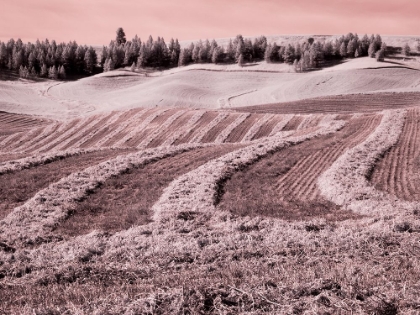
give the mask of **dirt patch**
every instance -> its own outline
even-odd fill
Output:
[[[150,222],[150,209],[161,195],[163,190],[173,180],[179,176],[196,168],[212,159],[219,157],[241,147],[238,145],[222,145],[224,146],[197,149],[160,160],[132,170],[125,174],[113,178],[107,181],[94,193],[78,204],[71,216],[57,228],[56,232],[62,235],[75,236],[87,233],[96,229],[113,232]]]

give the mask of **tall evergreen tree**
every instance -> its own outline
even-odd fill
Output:
[[[407,42],[403,47],[402,52],[403,55],[409,57],[411,53],[411,49],[409,45],[408,44]]]
[[[118,46],[122,44],[126,43],[126,36],[124,31],[122,27],[119,27],[116,32],[116,40],[115,40]]]

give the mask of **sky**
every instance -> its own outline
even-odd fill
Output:
[[[1,0],[0,13],[0,40],[4,41],[13,38],[20,38],[25,42],[46,39],[54,39],[59,42],[75,40],[80,44],[95,45],[106,45],[114,38],[117,27],[123,27],[128,39],[133,38],[136,34],[142,39],[146,39],[150,34],[154,37],[162,36],[166,39],[175,38],[182,40],[191,40],[233,37],[240,33],[244,36],[273,35],[289,34],[294,35],[320,35],[356,33],[360,34],[403,35],[420,35],[419,0],[200,0]]]

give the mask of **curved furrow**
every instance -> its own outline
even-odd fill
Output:
[[[126,154],[133,151],[115,150],[103,150],[99,151],[70,151],[53,154],[41,155],[8,162],[0,164],[0,219],[4,218],[8,213],[31,198],[39,191],[46,188],[49,185],[75,172],[79,172],[88,167],[125,153]]]
[[[236,139],[238,141],[233,141],[231,140],[235,140],[235,136],[236,135],[232,135],[239,126],[247,120],[251,115],[250,113],[243,113],[245,114],[241,114],[235,118],[235,120],[219,133],[214,141],[214,143],[218,143],[231,142],[239,142],[240,139]],[[230,139],[231,134],[232,136]],[[227,140],[229,139],[230,141]]]
[[[156,127],[152,129],[151,133],[145,138],[143,139],[139,145],[137,145],[137,148],[141,148],[154,147],[153,142],[154,141],[160,136],[166,132],[169,128],[173,128],[174,131],[176,129],[173,126],[174,122],[182,116],[186,111],[187,110],[177,110],[168,117],[167,117],[165,121],[161,123],[160,122],[156,122]]]
[[[20,206],[16,207],[4,219],[0,221],[0,237],[7,241],[8,244],[21,243],[22,245],[27,244],[31,244],[35,242],[46,238],[57,225],[67,217],[77,202],[85,198],[87,194],[112,177],[123,173],[135,167],[138,167],[169,156],[197,148],[204,145],[193,144],[174,147],[161,147],[115,157],[99,164],[86,168],[82,171],[77,171],[52,183],[47,187],[39,191],[30,199]]]
[[[96,115],[90,117],[83,120],[77,129],[76,129],[65,139],[64,139],[58,144],[53,148],[56,150],[64,150],[67,148],[71,147],[71,144],[76,142],[79,137],[85,135],[91,128],[97,124],[97,121],[101,119],[101,115]]]
[[[349,150],[339,157],[329,169],[321,175],[318,181],[319,187],[323,196],[335,203],[361,214],[375,215],[383,215],[404,216],[411,213],[420,206],[419,203],[412,203],[396,199],[391,195],[378,190],[371,186],[368,180],[370,173],[380,156],[397,143],[402,131],[406,112],[403,110],[389,110],[384,112],[380,125],[376,129],[365,141]]]
[[[129,142],[132,138],[137,137],[139,133],[143,132],[144,129],[147,128],[150,123],[158,117],[165,114],[165,113],[170,109],[166,108],[164,109],[160,109],[156,110],[156,109],[149,110],[145,116],[141,116],[146,118],[142,120],[142,121],[134,126],[131,126],[131,128],[128,132],[127,131],[123,137],[116,141],[112,138],[110,138],[108,142],[105,143],[106,146],[111,146],[120,147],[125,146],[127,142]],[[130,128],[129,126],[127,129]]]
[[[39,135],[42,134],[44,130],[49,126],[47,125],[42,125],[44,126],[36,127],[33,128],[29,131],[24,133],[24,135],[19,139],[15,142],[8,145],[8,150],[13,151],[18,151],[21,146],[33,142],[31,141]],[[0,146],[2,146],[1,143]]]
[[[164,188],[176,178],[192,170],[213,159],[239,148],[239,145],[222,145],[215,147],[206,147],[178,153],[131,169],[124,173],[106,180],[103,184],[81,201],[77,202],[72,210],[71,216],[64,221],[54,230],[54,234],[62,236],[77,236],[86,234],[95,230],[99,230],[112,233],[151,222],[151,208],[161,195]]]
[[[409,109],[402,132],[397,142],[383,157],[373,171],[371,178],[373,185],[379,189],[387,192],[399,198],[410,201],[418,200],[419,189],[415,182],[415,178],[419,171],[415,168],[418,146],[418,137],[420,125],[419,122],[419,111],[415,109]]]
[[[297,130],[298,127],[305,118],[307,116],[298,115],[294,115],[288,122],[284,127],[282,130],[282,131],[286,131]]]
[[[104,147],[104,144],[111,138],[120,133],[121,129],[126,127],[127,122],[127,112],[119,111],[120,112],[115,112],[105,124],[99,128],[97,132],[87,141],[82,144],[81,143],[81,147],[86,148],[99,148]],[[137,116],[135,114],[131,116]]]
[[[200,120],[206,112],[207,111],[201,110],[197,110],[199,111],[194,111],[194,112],[190,118],[186,121],[180,121],[179,125],[174,132],[170,132],[170,135],[165,137],[167,138],[159,145],[165,146],[172,145],[176,142],[184,137],[194,129]],[[190,111],[185,114],[187,115],[191,115],[191,111]]]
[[[194,133],[192,137],[188,137],[186,138],[190,138],[188,142],[189,143],[196,143],[205,142],[207,141],[203,141],[208,133],[212,130],[218,125],[229,117],[229,113],[225,112],[220,112],[209,122],[202,127],[200,125],[194,132]]]
[[[159,200],[153,207],[155,220],[160,220],[172,217],[182,211],[184,212],[189,211],[208,213],[215,210],[215,206],[220,201],[221,195],[225,181],[240,168],[251,164],[272,152],[276,151],[318,136],[335,132],[343,127],[344,122],[338,121],[332,123],[315,133],[301,137],[292,137],[286,140],[282,138],[272,137],[257,141],[247,147],[237,150],[219,158],[211,161],[198,168],[193,171],[182,176],[173,182],[167,187]]]
[[[66,136],[69,131],[70,131],[76,126],[80,123],[80,119],[73,119],[73,120],[66,122],[63,123],[57,126],[58,127],[49,134],[44,137],[34,146],[28,149],[28,151],[33,152],[40,152],[45,151],[45,149],[51,146],[51,143],[55,143],[57,140],[62,138]]]
[[[298,200],[313,200],[317,199],[316,188],[316,182],[321,173],[327,169],[346,149],[364,141],[368,135],[373,131],[375,126],[375,117],[363,117],[358,119],[350,120],[346,127],[336,134],[335,139],[331,139],[318,144],[319,145],[313,148],[317,150],[309,153],[287,172],[284,176],[280,177],[277,183],[279,192],[288,198],[292,196]]]
[[[120,117],[111,125],[110,124],[109,129],[103,131],[103,137],[98,139],[100,140],[94,144],[95,147],[104,147],[115,146],[114,144],[121,140],[129,132],[138,125],[138,122],[143,120],[147,118],[154,109],[136,109],[134,110],[124,111]]]
[[[287,126],[294,116],[295,115],[283,115],[281,120],[275,125],[271,131],[268,136],[273,136],[277,134],[278,132],[283,131],[286,126]]]
[[[92,120],[92,124],[88,127],[81,133],[77,135],[69,142],[64,147],[63,145],[62,150],[68,150],[72,148],[75,149],[79,149],[83,146],[82,145],[88,142],[96,135],[98,131],[109,123],[114,115],[115,115],[115,112],[111,112],[110,114],[106,115],[102,115],[97,118],[99,119]]]
[[[41,146],[45,139],[47,138],[59,129],[63,124],[62,122],[53,122],[55,123],[49,125],[44,129],[42,131],[38,136],[34,137],[31,141],[27,143],[23,143],[18,147],[14,150],[18,151],[33,152],[40,146]]]
[[[250,127],[245,134],[240,142],[247,142],[260,138],[256,136],[263,133],[262,129],[266,126],[267,126],[268,122],[273,119],[274,115],[275,114],[266,114],[262,116],[255,116],[259,118],[260,119],[256,119],[256,120]]]
[[[210,124],[211,124],[214,119],[216,119],[220,113],[213,111],[205,111],[205,112],[198,120],[191,129],[184,136],[179,138],[172,143],[175,145],[180,145],[178,144],[188,143],[192,142],[192,139],[200,134],[199,132],[204,128]]]
[[[26,134],[22,131],[18,132],[15,132],[4,138],[0,143],[0,147],[2,151],[6,151],[5,150],[11,142],[12,144],[17,143],[17,139],[19,139]]]
[[[229,131],[229,125],[231,125],[239,115],[240,114],[236,114],[228,113],[226,117],[222,120],[205,134],[201,140],[201,143],[213,143],[219,135],[221,133],[225,130]]]

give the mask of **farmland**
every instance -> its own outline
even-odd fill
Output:
[[[388,63],[372,69],[371,60],[362,58],[324,70],[305,73],[294,73],[289,69],[263,64],[245,70],[222,66],[193,66],[144,75],[140,72],[117,70],[74,81],[63,82],[18,80],[0,82],[0,313],[7,314],[418,314],[420,307],[420,247],[418,240],[420,229],[420,77],[417,69]]]

